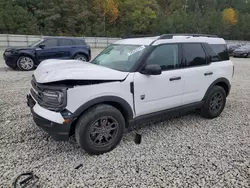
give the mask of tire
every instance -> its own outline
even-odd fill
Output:
[[[85,55],[81,54],[77,54],[74,58],[76,60],[80,60],[86,62],[88,61],[88,59]]]
[[[34,69],[35,68],[35,64],[33,59],[31,57],[27,56],[20,56],[17,61],[17,66],[20,70],[25,71],[30,71]]]
[[[76,125],[75,132],[75,136],[77,144],[90,155],[98,155],[106,153],[112,151],[120,142],[123,136],[125,128],[125,121],[123,116],[119,110],[110,105],[100,104],[102,105],[97,105],[93,107],[88,110],[81,116]],[[99,124],[102,120],[103,124]],[[106,140],[106,144],[104,143]]]
[[[204,106],[201,110],[201,115],[206,118],[208,119],[212,119],[217,118],[221,114],[225,107],[226,101],[226,93],[224,89],[220,86],[215,85],[211,90],[210,90],[204,102]],[[218,103],[215,102],[217,101]]]

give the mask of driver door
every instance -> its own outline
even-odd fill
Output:
[[[50,59],[59,59],[60,57],[58,46],[58,40],[56,39],[48,39],[44,41],[39,45],[44,45],[44,47],[42,48],[38,47],[36,50],[36,53],[37,59],[39,63],[43,61],[43,60]]]
[[[139,116],[161,111],[177,107],[182,105],[182,98],[184,85],[184,81],[182,78],[182,71],[179,67],[180,61],[180,48],[178,44],[164,44],[156,47],[152,53],[150,54],[145,63],[148,64],[159,64],[162,68],[162,75],[145,75],[138,72],[135,73],[134,78],[135,107],[136,116]]]

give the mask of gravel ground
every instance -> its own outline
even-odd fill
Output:
[[[33,124],[29,109],[26,106],[26,95],[28,91],[32,72],[13,71],[5,66],[3,61],[0,62],[0,161],[0,187],[10,187],[15,177],[24,172],[33,171],[40,178],[37,187],[48,188],[53,187],[120,187],[211,187],[250,187],[250,99],[250,59],[233,59],[236,69],[232,90],[224,112],[219,118],[212,120],[206,120],[195,114],[188,115],[152,125],[145,126],[140,130],[142,134],[142,142],[139,146],[133,142],[134,136],[132,132],[125,135],[120,145],[112,152],[99,156],[89,156],[76,146],[75,141],[65,142],[55,142]],[[84,165],[78,169],[74,168],[80,164]]]

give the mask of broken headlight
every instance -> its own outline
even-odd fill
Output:
[[[64,96],[63,92],[59,91],[45,90],[42,93],[42,100],[45,105],[52,106],[61,106],[63,104],[64,100]]]

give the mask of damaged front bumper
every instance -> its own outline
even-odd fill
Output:
[[[40,106],[36,102],[31,96],[29,93],[27,96],[27,105],[30,109],[33,117],[33,119],[37,126],[41,128],[51,136],[54,140],[59,141],[67,141],[69,138],[71,126],[72,122],[67,121],[65,124],[65,120],[60,113],[50,111],[45,109]]]

